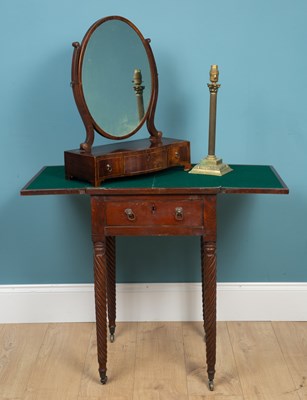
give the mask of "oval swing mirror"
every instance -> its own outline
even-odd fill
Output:
[[[111,16],[99,20],[91,26],[84,37],[81,45],[76,42],[72,44],[75,48],[72,69],[72,87],[77,106],[86,128],[86,141],[79,146],[86,151],[90,151],[94,140],[94,130],[105,137],[116,140],[128,138],[138,131],[146,120],[149,132],[154,137],[159,138],[160,134],[155,128],[153,121],[158,89],[157,74],[155,62],[149,43],[132,23],[123,17]]]
[[[177,166],[182,166],[186,169],[190,169],[190,145],[189,141],[162,137],[162,133],[155,128],[154,117],[158,94],[158,85],[157,70],[149,39],[145,39],[137,28],[127,19],[117,16],[111,16],[99,20],[92,25],[85,35],[81,43],[73,42],[74,50],[72,65],[72,79],[71,83],[75,100],[86,130],[86,137],[79,149],[64,151],[65,167],[65,175],[67,179],[76,179],[88,181],[95,186],[99,186],[104,180],[132,176],[154,172]],[[133,135],[146,123],[150,138],[118,142]],[[116,143],[93,146],[95,131],[107,138],[118,141]]]

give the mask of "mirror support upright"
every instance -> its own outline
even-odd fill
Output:
[[[79,66],[80,53],[81,47],[79,42],[73,42],[72,45],[74,48],[72,63],[72,69],[71,74],[72,78],[71,81],[71,85],[75,99],[82,98],[82,85],[80,77]],[[80,150],[87,152],[90,152],[94,141],[94,129],[93,124],[83,102],[76,101],[77,108],[84,124],[86,132],[86,138],[84,142],[80,144]]]

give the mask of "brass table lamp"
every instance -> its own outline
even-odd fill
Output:
[[[189,171],[189,173],[210,175],[221,176],[233,170],[226,164],[224,164],[221,158],[216,157],[215,152],[216,126],[217,93],[219,88],[221,85],[217,83],[219,75],[218,66],[212,64],[210,72],[210,79],[211,83],[208,83],[208,87],[210,92],[210,100],[209,123],[209,137],[208,152],[208,156],[201,160],[194,168]]]

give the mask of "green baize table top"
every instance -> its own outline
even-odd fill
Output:
[[[94,187],[89,183],[76,180],[69,180],[65,179],[65,175],[64,166],[49,166],[42,168],[40,172],[21,190],[21,195],[50,194],[87,194],[91,195],[108,194],[113,194],[143,193],[172,192],[213,194],[222,193],[275,193],[280,194],[289,192],[287,187],[272,166],[258,165],[230,165],[233,171],[223,176],[214,176],[195,174],[190,174],[181,167],[177,167],[153,173],[129,177],[106,180],[102,183],[100,187]]]

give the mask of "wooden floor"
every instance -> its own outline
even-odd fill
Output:
[[[7,325],[0,325],[0,400],[30,400],[190,400],[307,400],[307,323],[276,322],[224,322],[218,323],[218,341],[215,392],[208,391],[205,364],[205,348],[201,323],[169,323],[118,323],[115,342],[109,345],[108,383],[104,386],[99,383],[96,356],[95,325],[90,323]]]

